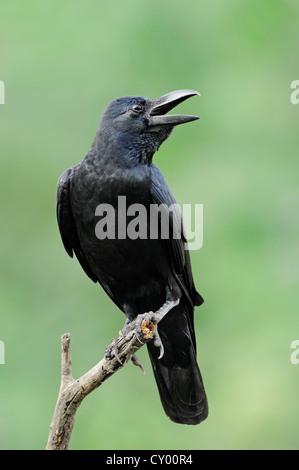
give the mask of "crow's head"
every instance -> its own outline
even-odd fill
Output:
[[[168,114],[167,113],[179,104],[188,98],[195,95],[199,95],[198,91],[190,90],[177,90],[151,100],[145,97],[129,96],[116,99],[109,104],[104,113],[99,127],[107,133],[119,133],[126,136],[126,140],[134,142],[134,147],[140,143],[143,147],[147,145],[156,150],[170,134],[174,126],[199,119],[197,116]]]

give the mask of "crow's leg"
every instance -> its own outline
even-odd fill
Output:
[[[166,300],[164,304],[155,312],[149,312],[144,315],[144,319],[149,323],[154,323],[155,327],[153,331],[153,337],[154,345],[160,349],[159,359],[163,357],[164,352],[164,348],[160,336],[158,332],[158,324],[165,316],[168,312],[178,305],[180,300],[178,299],[174,300],[172,299],[170,300]],[[114,356],[122,364],[118,356],[118,343],[119,339],[114,339],[108,348],[106,349],[105,354],[106,357],[110,358]],[[130,329],[131,322],[128,317],[123,328],[119,333],[120,338],[126,336]],[[143,371],[143,368],[139,360],[134,353],[132,360],[133,364],[139,366]],[[135,337],[141,342],[137,336]]]
[[[164,303],[160,309],[153,313],[147,314],[149,315],[152,322],[156,324],[156,328],[154,330],[153,335],[153,339],[154,345],[160,349],[160,353],[158,359],[162,358],[164,354],[164,348],[160,336],[158,332],[158,324],[165,316],[168,312],[178,305],[180,300],[176,299],[177,300],[168,300]]]
[[[115,357],[121,365],[122,363],[118,355],[119,347],[119,341],[127,335],[131,328],[131,322],[132,324],[131,318],[136,319],[134,318],[138,316],[133,311],[129,305],[124,304],[123,308],[127,317],[123,328],[119,332],[119,338],[115,339],[115,337],[105,351],[105,357],[109,359]],[[133,354],[131,359],[133,364],[139,367],[145,374],[144,369],[136,354]],[[138,337],[136,332],[134,332],[137,339],[141,342]]]
[[[124,337],[128,333],[131,322],[128,318],[127,318],[123,328],[119,333],[119,338],[115,338],[113,338],[110,345],[106,348],[105,353],[105,357],[109,359],[113,358],[114,356],[117,360],[121,365],[122,363],[118,356],[118,345],[119,339],[120,338]]]
[[[131,359],[132,363],[136,366],[140,368],[143,373],[144,374],[145,374],[145,370],[142,364],[138,358],[136,354],[133,354],[132,358]]]

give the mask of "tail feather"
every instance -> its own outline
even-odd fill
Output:
[[[159,359],[157,349],[152,343],[148,343],[148,349],[162,404],[166,414],[173,422],[184,424],[198,424],[208,417],[208,404],[200,371],[196,359],[196,355],[193,332],[190,331],[191,326],[184,311],[182,311],[182,306],[178,306],[173,311],[169,312],[163,320],[159,323],[158,328],[165,350],[163,358]]]

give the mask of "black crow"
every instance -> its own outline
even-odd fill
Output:
[[[148,342],[148,349],[162,404],[166,413],[173,422],[188,424],[198,424],[208,416],[207,400],[200,371],[196,359],[196,346],[193,317],[195,305],[202,305],[203,299],[195,288],[191,268],[190,259],[185,240],[179,210],[169,210],[176,202],[162,173],[152,162],[153,155],[171,133],[174,126],[196,120],[196,116],[166,114],[174,107],[188,98],[200,94],[192,90],[178,90],[152,100],[137,96],[122,97],[111,102],[105,110],[90,149],[82,162],[66,170],[59,179],[57,191],[57,216],[61,237],[67,253],[72,257],[74,252],[85,272],[94,282],[98,282],[114,302],[125,314],[128,321],[132,321],[138,314],[151,311],[158,312],[161,319],[155,341]],[[169,214],[170,236],[163,236],[162,213],[158,214],[158,233],[152,230],[150,214],[152,206],[161,207]],[[146,216],[133,223],[137,231],[129,233],[129,224],[133,221],[136,208],[144,207]],[[120,209],[119,202],[125,202],[126,210]],[[133,207],[133,212],[126,212],[128,207]]]

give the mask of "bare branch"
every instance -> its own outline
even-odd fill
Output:
[[[71,335],[68,333],[61,335],[61,342],[62,349],[61,360],[61,383],[58,397],[52,421],[50,427],[50,431],[46,450],[64,450],[68,449],[76,412],[81,403],[86,396],[101,385],[106,380],[118,370],[124,366],[130,359],[143,370],[143,369],[135,354],[144,344],[153,338],[156,322],[153,311],[145,314],[139,315],[133,322],[126,324],[123,330],[121,331],[118,339],[112,341],[106,350],[107,353],[102,360],[80,378],[76,380],[72,377],[70,341]]]

